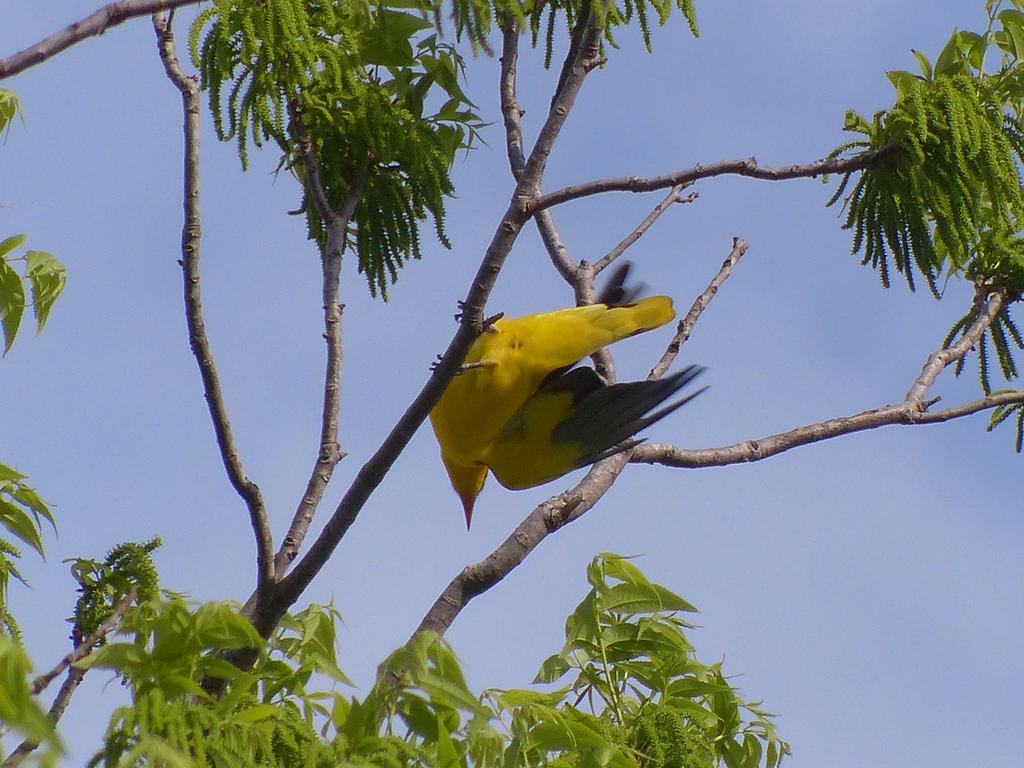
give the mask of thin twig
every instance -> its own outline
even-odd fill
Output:
[[[503,26],[503,45],[501,61],[500,86],[501,106],[505,130],[507,154],[512,175],[518,183],[525,168],[526,161],[523,151],[523,135],[521,119],[524,112],[518,100],[516,88],[516,69],[518,58],[519,28],[512,14],[506,14]],[[548,211],[542,211],[535,219],[540,235],[554,267],[566,282],[572,285],[575,277],[575,269],[566,247],[555,226],[553,218]]]
[[[1005,304],[1006,295],[1004,291],[994,291],[989,294],[986,286],[980,285],[976,287],[975,301],[976,319],[957,342],[949,347],[935,352],[930,355],[920,374],[904,398],[906,402],[920,403],[936,378],[947,366],[963,357],[967,352],[977,344],[984,332],[989,327]]]
[[[550,211],[540,211],[534,218],[539,233],[553,266],[562,278],[572,285],[574,281],[576,269],[573,265],[569,252],[556,226]]]
[[[121,0],[106,5],[88,16],[46,37],[25,49],[0,60],[0,80],[17,74],[50,58],[77,43],[94,36],[100,35],[109,29],[135,17],[144,16],[192,4],[197,4],[202,0]]]
[[[49,671],[34,679],[32,685],[32,695],[39,695],[59,674],[76,662],[89,655],[94,649],[119,623],[128,609],[138,596],[136,587],[131,587],[128,592],[116,606],[111,614],[98,628],[82,641],[56,665]]]
[[[274,598],[253,615],[253,622],[262,636],[269,636],[288,607],[298,598],[327,561],[371,495],[441,395],[461,364],[472,342],[484,330],[484,307],[506,258],[528,218],[526,208],[539,192],[546,161],[572,107],[599,48],[600,30],[594,15],[589,13],[582,44],[574,57],[570,74],[558,95],[539,134],[508,207],[500,221],[464,301],[458,330],[422,389],[374,454],[360,470],[320,534],[300,560],[274,591]]]
[[[748,243],[734,236],[731,250],[718,272],[701,295],[695,300],[687,314],[679,323],[675,334],[662,357],[649,373],[648,379],[660,379],[675,360],[682,346],[689,338],[700,316],[710,303],[723,283],[727,280],[736,265],[748,249]]]
[[[206,332],[201,301],[200,260],[201,222],[199,200],[200,91],[196,78],[184,75],[176,54],[171,18],[153,16],[153,25],[157,35],[159,53],[168,77],[181,94],[184,114],[184,221],[181,244],[185,311],[191,349],[199,367],[208,406],[222,460],[231,484],[246,504],[257,547],[257,592],[262,594],[273,581],[273,542],[264,501],[258,486],[247,476],[234,439],[211,346]]]
[[[736,175],[765,180],[777,181],[818,176],[825,174],[838,174],[877,166],[889,157],[899,151],[898,145],[889,145],[881,148],[860,153],[850,157],[816,161],[808,164],[779,167],[760,166],[755,158],[723,161],[707,165],[699,165],[660,176],[647,178],[636,176],[602,179],[570,186],[543,195],[531,203],[528,209],[530,214],[573,200],[612,191],[625,191],[637,193],[669,188],[680,184],[688,185],[698,180],[723,175]]]
[[[686,202],[691,202],[695,197],[680,198],[680,194],[685,185],[677,183],[663,200],[657,204],[639,225],[607,254],[597,261],[594,265],[594,274],[597,275],[617,259],[644,234],[665,211],[675,203]],[[550,212],[545,210],[538,213],[538,215],[546,215]]]
[[[581,260],[578,266],[574,271],[574,276],[571,285],[573,286],[576,304],[578,306],[593,304],[597,299],[595,283],[596,272],[592,264],[586,260]],[[611,350],[607,347],[602,347],[590,355],[596,372],[608,383],[614,383],[618,379]],[[537,221],[550,213],[543,211]]]

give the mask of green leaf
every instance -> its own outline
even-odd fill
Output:
[[[8,352],[12,346],[20,325],[25,306],[25,296],[21,277],[10,265],[7,261],[0,259],[0,323],[2,327],[4,338],[4,355]],[[0,244],[0,249],[13,239],[13,237]]]
[[[0,258],[4,257],[8,253],[21,246],[26,240],[28,236],[22,234],[6,238],[6,239],[0,242]]]
[[[955,31],[937,58],[934,67],[934,75],[936,78],[942,76],[950,76],[961,73],[963,69],[963,57],[961,49],[961,44],[960,33]]]
[[[418,15],[383,9],[373,16],[375,23],[363,34],[360,49],[361,58],[364,65],[375,65],[391,67],[410,67],[415,61],[410,40],[416,33],[433,25]]]
[[[437,760],[433,764],[434,768],[456,768],[461,765],[461,759],[449,732],[444,723],[442,718],[438,715],[437,722],[437,735],[436,750]]]
[[[902,98],[907,94],[914,85],[922,79],[921,77],[905,70],[892,70],[885,73],[887,77],[896,89],[898,97]],[[851,130],[848,126],[847,130]]]
[[[602,562],[603,570],[606,578],[611,578],[634,584],[650,584],[650,581],[636,565],[631,562],[631,558],[607,552],[603,552],[598,556]]]
[[[930,61],[924,53],[915,49],[910,50],[917,60],[922,73],[923,77],[928,80],[932,79],[932,67]]]
[[[54,739],[53,725],[30,692],[27,681],[28,676],[31,671],[31,664],[25,652],[10,638],[0,631],[0,722],[12,727],[20,734],[38,743],[46,743]]]
[[[20,103],[15,93],[8,89],[0,88],[0,131],[9,130],[10,123],[16,115],[22,115]]]
[[[117,643],[109,643],[75,664],[75,668],[107,668],[123,673],[131,673],[137,671],[146,661],[145,649],[136,643],[119,642]]]
[[[404,39],[409,39],[419,32],[433,27],[433,23],[418,14],[403,13],[398,11],[383,9],[374,16],[377,25],[388,30],[389,34]]]
[[[984,62],[985,54],[989,45],[989,41],[987,37],[971,32],[961,32],[962,41],[966,47],[967,59],[971,66],[980,71]]]
[[[578,640],[592,639],[598,635],[599,627],[597,595],[591,592],[576,608],[566,621],[565,632],[567,646]]]
[[[753,735],[748,733],[744,735],[743,744],[744,757],[743,761],[745,768],[755,768],[759,765],[762,753],[761,741]]]
[[[547,692],[523,689],[510,689],[496,692],[496,697],[500,706],[505,709],[519,708],[527,705],[553,708],[560,704],[569,689],[562,688],[555,691]]]
[[[430,694],[432,698],[447,705],[468,711],[475,712],[481,711],[483,706],[473,693],[457,681],[433,672],[426,672],[417,677],[417,682],[422,689]]]
[[[559,720],[551,720],[540,723],[529,731],[531,740],[536,747],[546,751],[597,749],[607,746],[607,741],[601,733],[582,723],[559,718]]]
[[[259,704],[234,712],[228,720],[233,723],[254,723],[272,719],[276,717],[280,709],[278,705],[266,703],[267,704]]]
[[[600,608],[605,611],[625,613],[631,615],[654,612],[673,611],[699,612],[694,606],[679,596],[660,585],[636,583],[621,583],[610,588],[600,599]]]
[[[56,529],[55,520],[48,506],[42,499],[35,490],[27,486],[19,484],[12,492],[13,498],[23,505],[29,508],[37,515],[45,519]]]
[[[53,305],[65,286],[67,278],[66,267],[51,254],[41,251],[30,250],[26,254],[26,276],[30,282],[34,312],[37,323],[37,333],[43,330]]]
[[[239,614],[227,603],[209,603],[200,607],[195,616],[195,624],[197,639],[202,647],[220,649],[257,648],[263,645],[263,640],[250,621]]]
[[[542,664],[533,681],[534,684],[554,682],[564,676],[572,667],[571,665],[562,654],[555,654],[548,657]]]
[[[19,539],[29,545],[43,556],[43,546],[38,527],[32,517],[12,502],[0,497],[0,523]]]
[[[1012,10],[1004,10],[997,15],[1012,43],[1012,49],[1010,52],[1018,59],[1024,57],[1024,15],[1020,11]]]
[[[463,91],[458,82],[458,76],[454,62],[449,55],[443,53],[436,58],[425,56],[421,57],[421,62],[425,70],[429,73],[451,98],[456,98],[468,105],[475,107]]]
[[[374,26],[362,37],[361,50],[363,61],[369,66],[404,67],[412,65],[414,60],[411,44],[406,40],[394,39],[383,29]]]
[[[25,475],[5,464],[0,463],[0,481],[21,480],[25,478]]]

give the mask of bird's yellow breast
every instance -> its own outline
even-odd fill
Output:
[[[469,369],[453,378],[441,399],[431,413],[430,418],[439,442],[449,457],[467,463],[477,461],[507,421],[538,386],[546,374],[545,370],[532,364],[522,336],[515,327],[509,328],[499,320],[495,325],[495,330],[481,335],[472,346],[466,358],[466,363],[486,362],[482,366]]]

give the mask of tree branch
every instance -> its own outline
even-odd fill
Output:
[[[506,14],[503,29],[503,47],[501,61],[500,86],[501,107],[505,130],[507,154],[512,175],[518,183],[525,168],[526,161],[523,151],[523,136],[521,118],[524,112],[518,100],[516,90],[516,67],[518,59],[518,48],[519,28],[512,14]],[[553,218],[548,211],[541,211],[535,218],[540,235],[554,267],[566,282],[572,285],[575,277],[575,269],[566,247],[555,226]]]
[[[32,695],[39,695],[62,671],[67,670],[68,674],[53,701],[48,713],[50,720],[55,724],[61,719],[76,689],[84,678],[87,670],[73,668],[73,664],[88,656],[111,631],[117,627],[127,610],[136,601],[137,593],[136,587],[131,587],[128,592],[116,606],[110,616],[92,633],[80,643],[48,672],[37,677],[32,684]],[[20,764],[24,758],[38,747],[40,743],[25,739],[8,756],[0,768],[11,768]]]
[[[546,160],[574,103],[599,49],[600,29],[593,14],[589,14],[583,33],[583,42],[573,56],[571,70],[555,100],[526,163],[509,205],[499,223],[467,294],[463,307],[459,328],[422,389],[374,454],[362,467],[318,537],[288,575],[278,584],[272,601],[253,614],[253,623],[264,637],[270,634],[286,610],[301,594],[327,561],[371,495],[441,395],[451,378],[459,368],[472,342],[484,327],[484,306],[507,256],[528,218],[526,208],[539,192]]]
[[[976,288],[974,305],[977,317],[959,340],[950,347],[935,352],[930,355],[920,374],[904,398],[906,402],[920,403],[938,375],[949,365],[963,357],[967,352],[977,344],[983,334],[1004,306],[1006,297],[1005,291],[995,291],[986,296],[987,289],[979,284]]]
[[[364,191],[369,171],[369,162],[365,163],[359,175],[353,180],[340,211],[331,207],[322,184],[315,153],[298,110],[292,108],[292,129],[306,169],[305,187],[326,227],[327,240],[322,266],[322,289],[327,356],[318,454],[304,492],[287,533],[274,559],[275,578],[282,578],[299,551],[336,466],[345,455],[338,442],[342,368],[343,364],[342,325],[343,306],[339,300],[340,272],[346,232]]]
[[[116,606],[111,614],[93,633],[77,644],[73,650],[69,653],[48,672],[37,677],[32,684],[32,695],[39,695],[59,674],[76,662],[91,654],[95,647],[119,624],[125,613],[137,597],[137,591],[135,587],[131,587],[128,592]]]
[[[899,145],[889,145],[881,148],[860,153],[850,157],[816,161],[808,164],[779,167],[760,166],[755,158],[724,161],[707,165],[699,165],[660,176],[647,178],[636,176],[602,179],[569,186],[541,196],[529,205],[528,213],[532,215],[542,210],[573,200],[612,191],[646,192],[673,187],[677,185],[689,185],[698,180],[723,175],[736,175],[764,180],[777,181],[818,176],[825,174],[835,174],[875,167],[900,150]]]
[[[659,202],[642,222],[607,254],[597,261],[594,265],[594,274],[597,275],[617,259],[644,234],[673,203],[682,203],[691,202],[696,199],[696,192],[684,198],[680,194],[685,185],[677,183],[663,200]],[[549,210],[538,211],[538,216],[550,215]]]
[[[548,499],[533,510],[490,555],[477,563],[467,566],[450,582],[424,616],[413,635],[423,631],[432,631],[443,635],[470,600],[492,588],[510,574],[546,537],[574,521],[590,510],[612,485],[627,463],[628,452],[624,452],[594,465],[576,486]]]
[[[23,50],[0,60],[0,80],[17,74],[54,56],[71,46],[88,38],[100,35],[109,29],[135,17],[145,16],[191,4],[198,4],[201,0],[121,0],[106,5],[88,16],[52,34]]]
[[[985,295],[987,288],[978,286],[975,302],[979,309],[978,316],[957,343],[930,354],[914,384],[902,402],[795,428],[786,432],[718,448],[704,449],[683,449],[672,445],[644,444],[633,449],[631,461],[681,468],[700,468],[758,461],[794,448],[853,433],[896,424],[910,425],[944,422],[1000,406],[1024,402],[1024,390],[994,394],[976,401],[941,411],[931,412],[927,409],[938,400],[924,401],[925,395],[941,371],[961,358],[971,349],[994,319],[1004,304],[1006,294],[1000,289]]]
[[[516,76],[518,57],[518,46],[519,30],[518,25],[511,13],[506,13],[502,27],[503,39],[499,87],[502,113],[504,122],[507,154],[513,178],[518,182],[526,165],[521,119],[525,112],[518,101],[516,93]]]
[[[689,338],[699,318],[749,247],[745,241],[734,236],[732,249],[719,270],[703,293],[695,300],[687,314],[678,324],[676,333],[667,348],[663,356],[650,372],[648,378],[653,379],[661,378],[675,360],[681,347]]]
[[[185,311],[191,349],[199,368],[219,450],[231,484],[246,504],[257,547],[257,592],[263,594],[274,579],[273,562],[273,542],[264,501],[258,486],[246,475],[233,435],[210,342],[206,333],[201,300],[200,261],[201,221],[199,203],[199,163],[200,105],[199,88],[196,78],[184,75],[176,54],[171,17],[153,16],[153,24],[157,37],[159,54],[167,76],[181,94],[184,114],[184,221],[181,244]]]
[[[905,402],[796,428],[790,431],[723,447],[707,449],[685,449],[666,444],[646,443],[634,448],[630,461],[636,463],[656,464],[671,467],[692,469],[723,466],[759,461],[800,446],[808,445],[844,435],[891,425],[908,425],[942,423],[1004,405],[1024,403],[1024,390],[996,394],[958,406],[935,412],[919,412],[910,404]]]

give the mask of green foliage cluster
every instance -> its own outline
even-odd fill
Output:
[[[628,740],[636,751],[641,768],[713,768],[717,761],[706,730],[669,705],[650,704],[637,716]]]
[[[338,212],[354,187],[363,186],[346,241],[358,249],[360,271],[366,275],[371,292],[384,295],[407,259],[421,257],[418,224],[429,216],[443,245],[450,247],[444,232],[445,198],[453,192],[449,171],[459,148],[470,147],[481,124],[459,83],[463,62],[454,48],[425,33],[432,25],[424,16],[433,6],[418,0],[404,0],[376,5],[315,0],[268,0],[257,4],[240,0],[217,0],[197,17],[190,34],[192,58],[201,72],[201,85],[207,89],[218,135],[223,140],[236,140],[243,166],[248,164],[248,140],[259,146],[272,140],[281,152],[280,165],[305,180],[301,146],[308,139],[328,202]],[[311,238],[326,249],[326,230],[310,193],[302,200]]]
[[[0,523],[16,540],[29,546],[42,556],[44,552],[42,538],[42,528],[44,520],[51,525],[56,525],[50,508],[37,492],[26,483],[26,476],[6,464],[0,463]],[[0,537],[0,636],[6,635],[20,643],[20,633],[17,622],[8,607],[8,589],[11,577],[26,583],[16,566],[15,560],[21,557],[20,548],[10,540]]]
[[[546,717],[572,715],[578,731],[584,723],[593,734],[607,733],[611,736],[593,740],[597,751],[592,757],[577,744],[572,746],[574,761],[632,768],[666,768],[714,765],[720,761],[730,768],[774,767],[789,753],[789,745],[777,737],[771,714],[761,709],[758,702],[745,702],[725,678],[720,665],[699,662],[684,632],[691,626],[678,613],[696,611],[692,605],[664,587],[651,582],[627,559],[607,552],[594,559],[587,572],[590,591],[567,620],[565,647],[544,662],[535,682],[556,682],[570,674],[574,675],[568,687],[558,692],[561,708],[546,713]],[[521,730],[524,751],[531,749],[530,729]],[[536,707],[522,712],[529,720],[537,715]],[[589,714],[575,707],[586,700]]]
[[[594,3],[590,0],[553,0],[549,2],[530,2],[523,7],[522,12],[527,22],[533,47],[537,48],[542,32],[544,37],[544,65],[549,68],[553,57],[554,39],[559,19],[563,17],[567,30],[573,30],[582,14],[590,12],[591,7],[600,14],[599,21],[603,30],[603,42],[614,48],[619,48],[614,34],[620,28],[629,26],[635,21],[639,27],[647,52],[653,52],[650,12],[656,17],[658,26],[664,26],[670,18],[674,7],[679,11],[694,37],[700,36],[695,6],[691,0],[624,0],[606,3]]]
[[[877,269],[886,288],[890,283],[890,258],[913,290],[915,266],[938,298],[937,281],[942,272],[974,275],[1018,294],[1024,287],[1024,249],[990,251],[994,244],[1005,245],[1024,215],[1024,197],[1015,162],[1024,155],[1024,141],[1015,118],[1004,114],[990,87],[963,74],[908,82],[894,107],[869,121],[853,112],[847,114],[846,128],[868,137],[840,147],[832,156],[854,147],[876,149],[892,146],[900,148],[876,167],[862,171],[847,200],[847,216],[843,227],[854,230],[853,252],[863,252],[863,262]],[[852,173],[848,171],[830,204],[840,198]]]
[[[36,320],[37,332],[41,332],[46,323],[53,305],[65,286],[67,276],[65,267],[51,254],[43,251],[30,250],[19,256],[9,255],[16,249],[23,245],[26,239],[26,235],[15,235],[0,242],[0,325],[2,329],[4,342],[3,355],[7,354],[13,344],[21,324],[26,307],[31,307]],[[27,304],[24,282],[28,282],[31,299]],[[23,274],[15,270],[14,262],[23,262]]]
[[[223,603],[209,603],[193,611],[179,598],[163,602],[154,599],[141,604],[126,615],[119,631],[132,637],[130,641],[109,643],[82,662],[81,666],[113,669],[121,675],[132,693],[132,704],[114,711],[102,748],[89,765],[118,766],[148,763],[173,766],[240,766],[289,765],[277,759],[291,755],[288,749],[304,736],[315,742],[315,735],[292,705],[278,706],[258,701],[255,693],[258,671],[243,673],[218,655],[221,649],[259,647],[263,642],[247,620],[241,618],[233,606]],[[224,699],[214,699],[198,683],[206,677],[229,677],[234,687]]]
[[[78,584],[79,597],[75,606],[72,638],[76,645],[98,629],[134,587],[138,601],[150,601],[157,597],[159,590],[159,577],[150,554],[162,545],[158,537],[145,543],[127,542],[118,545],[110,550],[102,563],[92,559],[80,558],[71,559],[71,572]]]
[[[591,591],[566,622],[566,647],[544,663],[536,683],[552,682],[574,672],[567,686],[551,690],[489,690],[481,697],[470,691],[451,648],[434,633],[420,633],[381,664],[376,683],[361,700],[338,689],[349,684],[335,659],[337,612],[330,606],[312,606],[286,620],[266,644],[229,604],[209,604],[192,611],[182,600],[145,602],[128,613],[119,631],[127,640],[108,643],[80,665],[115,670],[129,686],[133,703],[116,711],[92,766],[162,765],[188,767],[278,766],[410,768],[691,768],[777,766],[790,749],[775,734],[771,716],[739,697],[716,664],[706,665],[696,659],[677,612],[694,610],[683,598],[650,581],[628,560],[608,554],[597,557],[588,569]],[[250,672],[237,669],[219,655],[225,648],[259,648],[259,657]],[[199,681],[219,677],[228,683],[223,696],[210,696]]]

